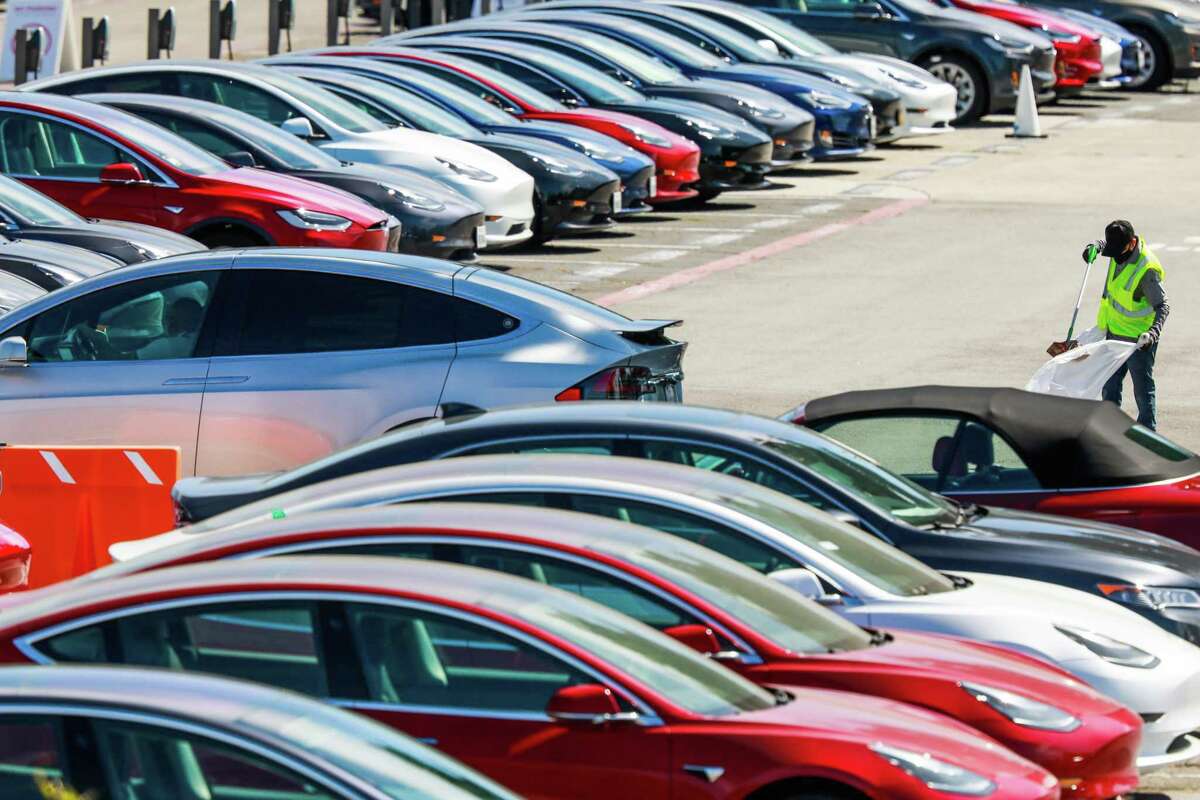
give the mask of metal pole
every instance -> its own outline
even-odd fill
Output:
[[[221,37],[220,22],[221,3],[220,0],[210,0],[209,7],[209,59],[220,59],[220,54]]]
[[[280,53],[280,15],[279,0],[267,0],[268,4],[268,55],[274,55]]]
[[[380,20],[381,36],[388,36],[392,34],[393,30],[394,15],[393,0],[380,0]]]
[[[159,9],[151,7],[148,11],[147,59],[157,59],[160,57],[159,36],[159,24],[160,18]]]
[[[334,46],[338,44],[338,25],[339,21],[338,10],[338,0],[327,0],[326,44],[329,46]]]
[[[92,17],[84,17],[82,21],[81,60],[81,68],[87,68],[92,66],[95,60],[94,47],[94,21]]]
[[[28,72],[28,68],[26,60],[27,50],[28,32],[25,28],[20,28],[16,31],[15,38],[14,79],[14,85],[20,85],[26,82]]]

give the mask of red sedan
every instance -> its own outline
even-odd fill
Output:
[[[61,584],[6,606],[0,631],[0,661],[122,662],[233,675],[330,699],[431,743],[533,800],[610,800],[615,796],[645,800],[816,800],[854,795],[879,800],[941,800],[956,796],[1041,800],[1061,797],[1057,781],[1048,772],[952,719],[904,704],[845,692],[806,688],[764,689],[633,619],[564,591],[495,572],[419,560],[304,556],[198,564],[106,580]]]
[[[865,630],[713,550],[653,530],[595,516],[538,508],[465,504],[418,504],[310,514],[210,533],[96,573],[98,579],[199,561],[297,553],[331,553],[428,558],[487,568],[526,577],[585,596],[657,628],[758,682],[844,690],[922,706],[965,722],[1058,776],[1066,797],[1105,800],[1136,788],[1141,719],[1132,711],[1094,691],[1053,666],[995,647],[942,636]]]
[[[1103,70],[1100,35],[1081,24],[1048,11],[1004,0],[940,0],[940,4],[965,10],[1004,20],[1045,35],[1053,42],[1056,50],[1055,70],[1057,79],[1053,87],[1059,94],[1079,92],[1091,78],[1099,77]]]
[[[781,418],[816,429],[872,457],[890,469],[930,489],[963,502],[1089,519],[1158,533],[1195,548],[1200,546],[1200,456],[1135,422],[1113,404],[1031,393],[1013,389],[927,386],[850,392],[813,400],[784,414]]]
[[[115,219],[152,225],[188,235],[210,247],[270,245],[339,247],[373,250],[396,249],[400,230],[387,214],[342,191],[298,179],[249,168],[235,168],[164,129],[114,108],[53,94],[0,92],[0,171],[28,184],[85,217]]]
[[[422,65],[434,71],[437,76],[477,93],[487,101],[506,109],[515,109],[522,118],[559,122],[579,126],[608,135],[652,158],[656,165],[656,192],[650,200],[655,203],[675,202],[696,197],[698,192],[691,186],[700,180],[700,148],[690,140],[648,120],[621,112],[582,107],[574,108],[543,102],[549,99],[537,91],[521,91],[518,82],[464,58],[429,50],[381,47],[339,47],[313,51],[311,55],[360,57],[400,60]]]

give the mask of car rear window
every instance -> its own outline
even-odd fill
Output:
[[[1139,424],[1135,424],[1125,432],[1125,437],[1142,447],[1161,457],[1173,462],[1180,462],[1195,458],[1196,454],[1175,443],[1153,430]]]

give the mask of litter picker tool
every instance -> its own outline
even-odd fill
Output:
[[[1081,306],[1083,297],[1092,266],[1099,254],[1098,248],[1094,246],[1089,246],[1084,275],[1079,290],[1066,337],[1065,341],[1052,343],[1047,352],[1053,357],[1072,349],[1074,329]]]

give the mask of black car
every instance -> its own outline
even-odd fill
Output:
[[[103,273],[123,265],[121,261],[109,256],[71,245],[33,240],[23,241],[9,239],[0,235],[0,272],[8,273],[33,284],[46,292],[54,290],[91,276]]]
[[[711,106],[684,100],[652,99],[633,89],[574,59],[517,42],[493,42],[465,36],[412,40],[405,47],[417,51],[428,49],[466,59],[529,86],[570,107],[591,107],[627,113],[653,122],[694,142],[701,149],[699,193],[701,198],[709,199],[724,191],[767,188],[766,174],[772,167],[773,140],[740,118]],[[422,62],[411,61],[412,66],[425,66]]]
[[[66,244],[98,252],[116,259],[119,263],[126,264],[207,249],[204,245],[186,236],[147,225],[84,218],[52,199],[21,182],[5,176],[0,176],[0,233],[11,240],[33,240]]]
[[[614,225],[614,214],[621,208],[620,181],[616,174],[570,149],[538,138],[485,132],[408,90],[361,75],[327,69],[280,66],[284,71],[321,85],[387,125],[408,127],[472,143],[495,153],[530,175],[535,181],[534,204],[536,213],[533,225],[534,242],[544,242],[550,237],[602,231]]]
[[[221,105],[197,99],[153,94],[117,93],[83,95],[82,99],[113,106],[165,127],[188,141],[237,166],[255,166],[332,186],[355,195],[401,220],[400,252],[459,260],[472,258],[476,250],[478,230],[485,225],[483,208],[439,182],[400,167],[344,163],[313,145],[249,114]]]
[[[1098,586],[1112,583],[1200,590],[1200,552],[1158,536],[1112,525],[956,503],[891,472],[832,439],[788,423],[736,412],[675,405],[585,402],[500,410],[426,421],[288,472],[240,478],[185,479],[174,486],[179,519],[194,521],[269,496],[327,480],[387,466],[462,455],[509,453],[586,453],[662,460],[738,476],[790,495],[857,525],[939,570],[989,572],[1047,581],[1107,597]],[[1150,606],[1129,602],[1128,607],[1173,632],[1200,644],[1200,609]]]

